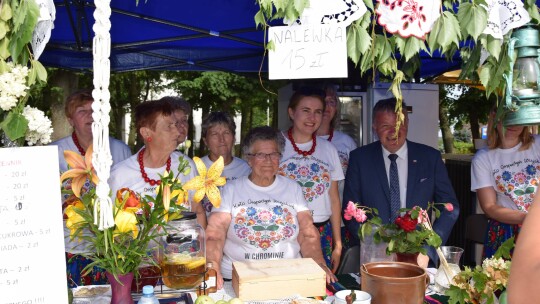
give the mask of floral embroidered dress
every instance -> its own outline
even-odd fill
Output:
[[[520,152],[521,143],[515,147],[508,149],[485,149],[478,151],[472,161],[471,174],[471,190],[475,191],[478,189],[491,186],[495,189],[497,197],[497,204],[506,208],[527,212],[533,201],[540,179],[540,137],[535,136],[535,140],[529,149]],[[503,223],[490,219],[484,247],[484,257],[491,257],[502,243],[507,239],[518,234],[521,225],[512,225]]]
[[[332,181],[340,181],[344,179],[344,176],[339,156],[335,147],[329,142],[321,138],[317,138],[317,145],[313,154],[307,156],[303,156],[295,152],[291,143],[287,136],[284,136],[286,140],[285,148],[283,154],[280,164],[278,173],[294,180],[302,187],[304,197],[313,216],[314,221],[321,234],[321,245],[327,265],[331,268],[332,238],[332,231],[329,219],[332,213],[331,208],[331,201],[329,192]],[[309,151],[312,146],[312,141],[301,144],[296,144],[300,150]]]
[[[213,208],[211,212],[225,212],[231,214],[231,220],[223,250],[223,257],[221,265],[221,271],[224,278],[232,279],[232,263],[236,261],[270,259],[300,258],[300,246],[297,239],[299,231],[299,224],[297,218],[297,213],[309,210],[303,197],[301,188],[294,182],[284,177],[277,175],[275,180],[270,186],[260,187],[251,182],[247,176],[241,177],[226,184],[223,189],[221,207]]]

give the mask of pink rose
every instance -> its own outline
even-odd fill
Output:
[[[344,211],[344,219],[346,220],[350,220],[354,217],[356,217],[356,205],[351,201],[349,201],[347,206],[345,210]]]
[[[450,212],[451,212],[455,209],[454,208],[452,203],[447,203],[444,205],[446,210]]]
[[[360,209],[357,209],[355,216],[356,221],[362,223],[366,221],[367,219],[367,217],[365,211],[363,209],[359,208]]]

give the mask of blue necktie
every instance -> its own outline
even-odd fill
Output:
[[[391,222],[394,222],[399,214],[399,210],[401,207],[400,197],[399,178],[397,165],[396,160],[399,156],[396,154],[391,154],[387,156],[391,161],[389,173],[390,177],[389,179],[390,193],[390,212],[391,212],[390,216]]]

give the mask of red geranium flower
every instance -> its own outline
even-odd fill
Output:
[[[396,217],[395,224],[397,225],[406,232],[411,232],[415,230],[416,230],[416,226],[418,222],[417,220],[413,220],[410,215],[411,214],[406,213],[406,214],[397,218]]]

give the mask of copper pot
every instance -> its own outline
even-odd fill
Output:
[[[429,284],[429,277],[424,269],[413,264],[397,262],[374,262],[361,265],[361,290],[368,292],[372,297],[372,304],[422,304],[425,296],[426,289]]]

